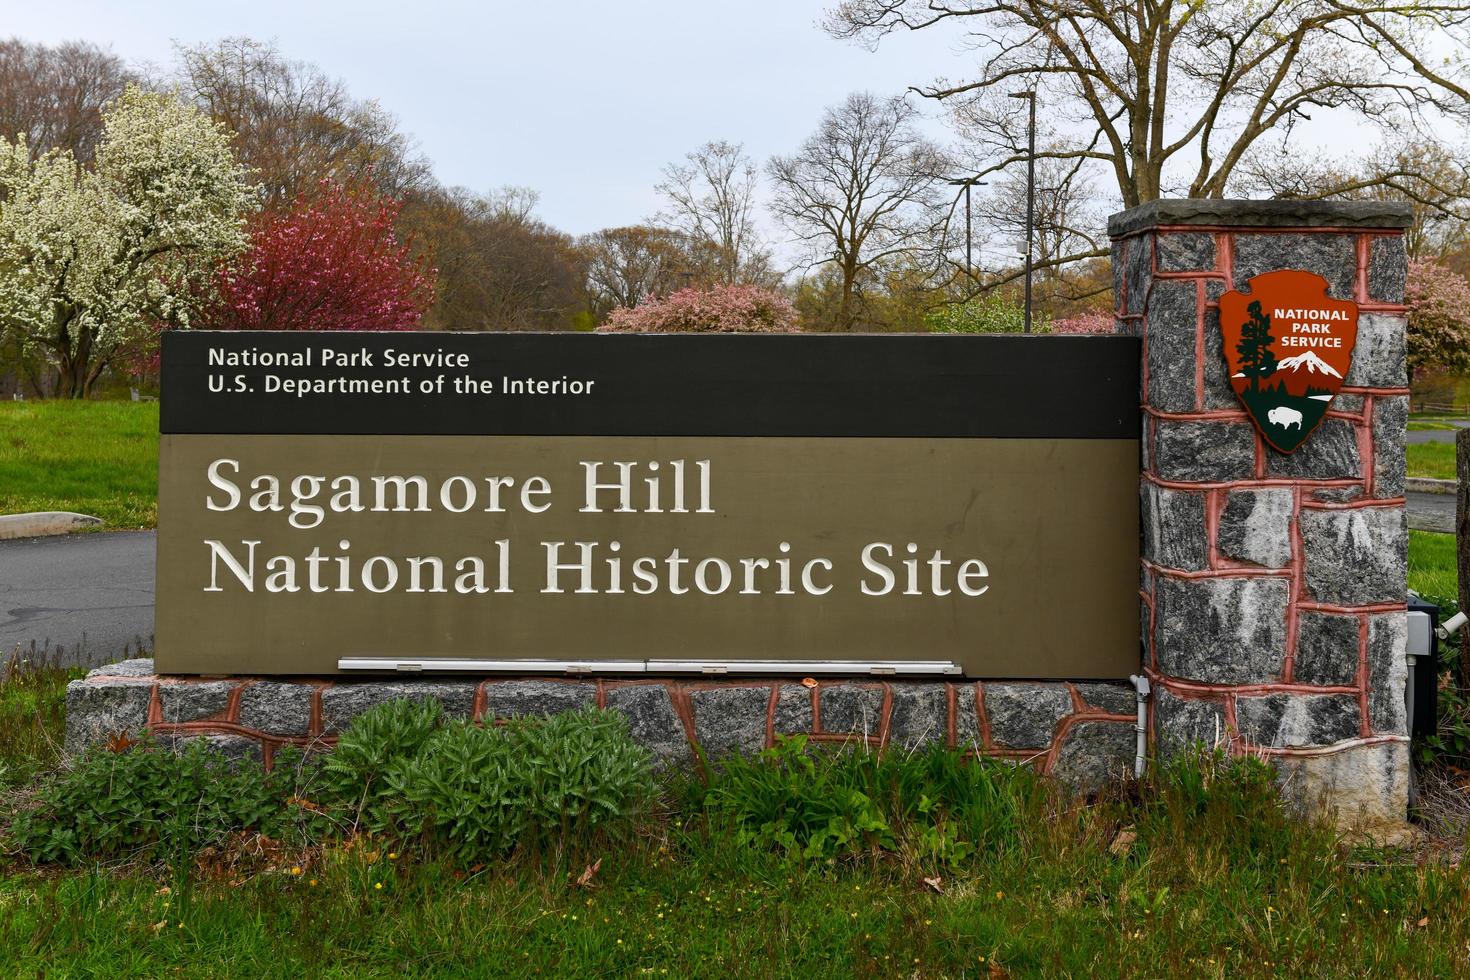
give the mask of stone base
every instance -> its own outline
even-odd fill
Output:
[[[870,745],[918,748],[935,742],[1028,764],[1088,791],[1131,774],[1134,754],[1134,692],[1128,684],[1068,683],[828,680],[806,683],[790,680],[648,680],[452,677],[408,681],[395,678],[311,679],[189,678],[154,676],[152,660],[138,659],[100,667],[67,687],[66,748],[72,753],[119,735],[148,731],[170,739],[206,737],[242,756],[270,757],[280,745],[329,748],[351,720],[374,705],[396,697],[438,698],[449,716],[490,722],[522,715],[545,715],[592,704],[626,714],[633,737],[664,763],[691,763],[696,745],[713,759],[736,751],[751,754],[772,745],[777,735],[806,734],[810,740],[833,742],[861,739]]]
[[[1405,739],[1348,746],[1314,754],[1275,757],[1273,761],[1277,766],[1284,796],[1305,812],[1325,814],[1340,827],[1386,843],[1399,839],[1407,828],[1410,761],[1409,744]]]

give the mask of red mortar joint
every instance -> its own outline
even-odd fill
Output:
[[[1364,738],[1372,735],[1371,726],[1369,691],[1371,678],[1369,662],[1369,620],[1366,614],[1358,616],[1359,634],[1359,656],[1357,684],[1360,689],[1358,697],[1360,714],[1360,733]]]

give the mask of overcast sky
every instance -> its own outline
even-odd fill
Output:
[[[577,234],[640,221],[658,208],[653,187],[664,165],[709,139],[742,142],[757,161],[794,148],[813,128],[823,107],[860,88],[887,94],[960,68],[951,37],[925,32],[887,39],[877,54],[827,36],[817,25],[831,0],[562,0],[537,2],[414,0],[389,3],[258,0],[229,4],[183,0],[52,0],[10,4],[0,30],[35,42],[88,39],[127,59],[167,67],[173,41],[190,44],[236,34],[275,40],[286,57],[308,61],[345,80],[356,97],[377,99],[418,142],[442,182],[483,190],[507,184],[531,186],[541,194],[540,216],[563,230]]]

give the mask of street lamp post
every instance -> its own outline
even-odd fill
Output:
[[[972,265],[971,201],[971,186],[986,186],[987,182],[979,180],[974,177],[947,180],[951,186],[960,186],[964,187],[966,227],[966,261],[965,265],[967,276],[973,278]]]
[[[1009,97],[1029,100],[1027,203],[1026,234],[1025,243],[1025,274],[1024,333],[1031,333],[1033,298],[1033,248],[1032,243],[1034,218],[1036,102],[1035,89],[1013,94]]]

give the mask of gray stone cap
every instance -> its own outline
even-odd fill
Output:
[[[1412,222],[1412,207],[1407,204],[1367,201],[1238,200],[1219,199],[1160,199],[1111,215],[1107,224],[1110,237],[1119,237],[1161,225],[1196,225],[1238,227],[1347,227],[1403,229]]]

